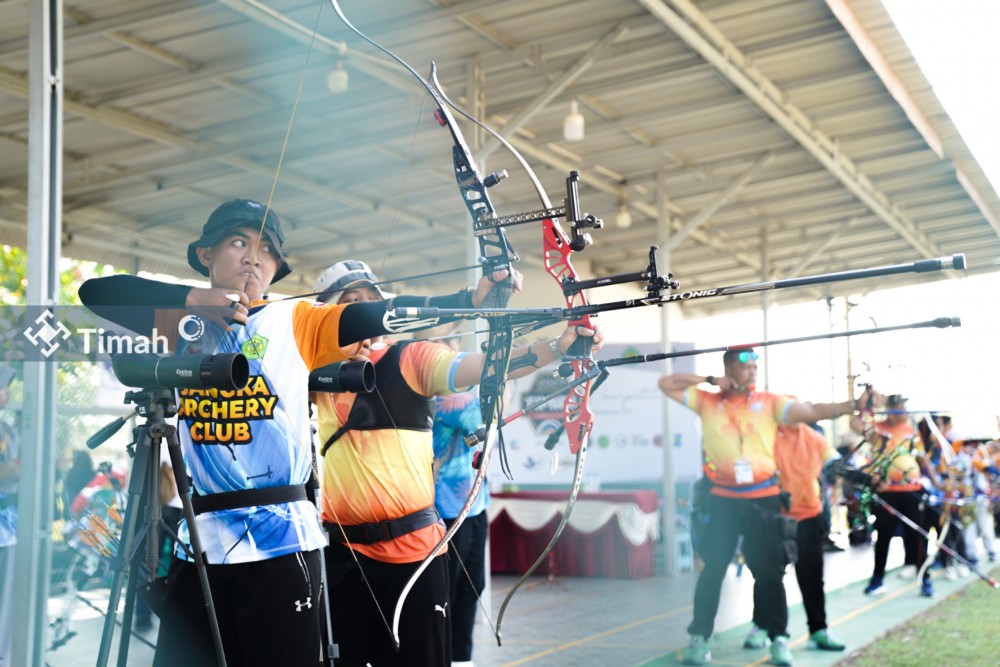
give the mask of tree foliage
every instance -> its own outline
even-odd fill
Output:
[[[59,362],[57,372],[57,398],[60,408],[57,419],[56,439],[59,453],[68,455],[72,449],[81,447],[87,435],[101,426],[107,419],[106,415],[80,414],[93,406],[93,402],[101,377],[100,369],[94,364],[83,362]],[[27,252],[22,248],[0,245],[0,306],[27,306],[28,275]],[[63,305],[80,305],[78,293],[80,287],[87,279],[119,272],[113,267],[92,262],[61,258],[59,275],[60,285],[59,303]],[[11,388],[11,404],[20,405],[23,400],[23,385],[16,381]],[[20,327],[4,326],[5,331],[13,336],[20,335]],[[21,377],[22,370],[17,363],[11,363]]]

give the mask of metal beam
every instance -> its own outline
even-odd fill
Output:
[[[856,223],[859,219],[855,217],[845,221],[840,224],[835,231],[830,234],[814,248],[797,264],[789,269],[783,276],[785,278],[793,278],[798,276],[834,242],[846,232],[852,225]]]
[[[78,116],[163,144],[209,154],[215,149],[226,151],[225,147],[189,138],[181,131],[168,125],[116,107],[98,107],[66,99],[64,106],[67,113]],[[378,212],[382,210],[393,219],[424,228],[429,221],[426,217],[400,209],[391,210],[380,201],[333,189],[320,182],[284,171],[280,176],[281,182],[307,193],[330,199],[364,212]],[[213,157],[216,161],[236,167],[246,172],[271,177],[276,174],[272,168],[238,156],[222,154]],[[26,97],[28,93],[28,83],[23,75],[0,67],[0,89]]]
[[[410,75],[394,61],[370,55],[349,48],[346,43],[331,39],[256,0],[215,0],[219,3],[249,18],[294,40],[307,45],[318,52],[341,59],[346,58],[350,66],[407,93],[414,91]]]
[[[760,271],[760,261],[750,253],[739,251],[734,252],[732,243],[724,238],[706,233],[701,230],[695,230],[690,233],[690,237],[701,244],[714,249],[723,255],[732,258],[756,271]],[[579,168],[579,164],[558,157],[537,147],[534,143],[519,140],[516,136],[508,141],[525,155],[565,173]],[[582,173],[582,182],[588,186],[617,198],[620,181],[613,181],[596,176],[595,169]],[[658,206],[638,199],[632,199],[629,204],[631,210],[640,212],[653,220],[659,220]],[[670,223],[673,228],[679,229],[682,222],[673,218]],[[674,204],[667,202],[668,208],[675,214],[678,210]]]
[[[663,508],[661,528],[664,547],[664,574],[673,577],[679,574],[676,506],[676,473],[673,450],[674,434],[670,416],[672,400],[664,395],[661,399],[661,426],[663,435],[662,452],[662,484]],[[655,191],[657,216],[656,221],[656,236],[658,245],[662,248],[670,245],[671,219],[666,171],[660,168],[656,175]],[[661,350],[665,352],[673,351],[671,322],[677,310],[669,304],[660,311],[661,333]],[[670,252],[661,250],[657,255],[659,273],[664,276],[670,272],[671,264]],[[668,375],[674,373],[674,360],[664,359],[662,367],[663,374]]]
[[[880,191],[852,160],[840,152],[837,142],[822,132],[804,112],[790,102],[787,95],[769,79],[689,0],[668,0],[673,9],[663,0],[635,0],[708,62],[726,79],[760,108],[817,160],[850,192],[892,228],[926,259],[942,254],[884,192]]]
[[[756,161],[740,176],[724,190],[717,195],[711,202],[688,221],[674,234],[672,234],[667,242],[667,247],[661,250],[668,252],[674,249],[702,224],[712,216],[735,196],[762,170],[775,159],[774,152],[769,152]]]
[[[201,65],[182,56],[157,46],[151,43],[119,30],[105,32],[105,37],[118,44],[166,65],[188,72],[198,71]]]
[[[616,41],[628,32],[628,27],[623,24],[619,24],[587,50],[584,55],[575,62],[518,113],[510,119],[507,123],[498,133],[507,140],[532,117],[547,106],[550,102],[567,88],[581,75]],[[501,146],[500,142],[492,138],[480,154],[480,158],[484,160]]]
[[[4,582],[4,586],[13,585],[14,607],[12,626],[12,665],[45,665],[45,642],[47,627],[47,609],[52,553],[52,522],[54,501],[57,395],[56,363],[52,361],[25,362],[24,369],[23,431],[18,486],[18,511],[17,542],[14,552],[14,582]],[[63,102],[62,0],[37,0],[29,4],[29,107],[30,111],[28,180],[29,184],[27,291],[27,306],[57,306],[60,292],[59,264],[61,237],[61,194]]]

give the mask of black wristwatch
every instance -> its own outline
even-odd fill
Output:
[[[705,382],[710,385],[715,385],[715,377],[710,375],[705,377]]]

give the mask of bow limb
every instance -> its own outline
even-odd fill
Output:
[[[386,48],[362,32],[350,22],[340,7],[338,0],[331,0],[334,9],[345,25],[363,39],[395,61],[414,77],[433,99],[436,105],[435,116],[439,124],[448,129],[453,139],[453,162],[457,184],[464,203],[474,221],[481,217],[495,215],[495,210],[486,190],[506,177],[506,172],[493,173],[484,178],[479,172],[463,134],[448,106],[444,101],[438,89],[433,86],[410,65]],[[494,233],[478,237],[484,274],[488,275],[501,270],[511,270],[511,263],[518,259],[508,243],[502,229],[497,228]],[[513,276],[508,276],[505,280],[497,282],[484,305],[503,307],[508,302],[513,290]]]
[[[580,280],[570,256],[577,250],[581,250],[590,242],[576,227],[577,210],[576,187],[579,177],[574,171],[569,183],[571,190],[568,198],[566,215],[573,227],[573,237],[569,237],[555,218],[547,217],[542,220],[543,252],[543,261],[546,272],[559,284],[568,308],[590,305],[583,290],[566,290],[566,286]],[[567,396],[564,402],[564,426],[569,439],[571,453],[576,454],[585,443],[593,427],[593,415],[589,407],[591,385],[589,381],[576,387]],[[535,172],[520,152],[504,137],[493,129],[472,116],[451,101],[444,92],[437,78],[436,67],[432,66],[431,80],[440,98],[464,117],[483,129],[508,150],[527,174],[544,208],[551,209],[551,201]],[[570,353],[577,358],[572,361],[575,379],[584,376],[594,363],[590,354],[590,339],[580,337]],[[569,322],[569,326],[581,326],[592,328],[590,316],[585,315]]]
[[[934,420],[932,415],[928,413],[924,418],[928,429],[941,451],[941,457],[944,464],[950,468],[954,465],[955,451],[950,443],[940,430]]]
[[[552,551],[568,523],[581,486],[589,436],[593,427],[593,416],[589,404],[593,380],[589,379],[571,387],[564,400],[562,429],[567,433],[571,451],[576,457],[573,481],[568,501],[557,529],[541,554],[508,592],[501,604],[494,629],[498,646],[502,644],[501,626],[506,609],[516,592]],[[572,241],[552,216],[542,219],[543,261],[546,272],[556,281],[564,295],[567,307],[589,305],[584,291],[566,289],[567,285],[580,280],[570,257],[575,250],[584,248],[589,240],[582,236],[576,226],[578,202],[576,187],[579,176],[574,172],[569,179],[566,215],[573,227]],[[431,79],[443,99],[459,113],[491,135],[513,155],[530,179],[544,208],[552,210],[551,202],[537,175],[520,152],[501,135],[454,104],[443,91],[437,78],[436,68],[432,66]],[[571,362],[574,380],[579,380],[594,369],[595,363],[591,355],[591,340],[581,336],[570,351],[575,358]],[[593,327],[589,315],[584,315],[578,319],[569,322],[570,326]],[[603,369],[598,384],[608,375]]]
[[[419,576],[444,549],[465,520],[485,480],[490,457],[499,439],[498,423],[502,394],[510,359],[512,336],[510,321],[502,320],[491,324],[480,385],[480,403],[488,436],[479,457],[477,475],[465,504],[446,533],[415,570],[401,592],[393,613],[392,632],[395,645],[399,646],[398,628],[404,602]],[[481,218],[496,215],[487,191],[506,176],[505,172],[491,174],[485,178],[480,174],[459,126],[437,90],[406,62],[359,30],[349,21],[336,0],[331,0],[334,9],[346,26],[367,42],[397,62],[416,79],[433,99],[437,107],[435,113],[438,123],[449,130],[453,143],[452,155],[456,182],[465,205],[474,222]],[[512,262],[518,258],[509,245],[502,229],[498,228],[478,238],[484,274],[489,275],[505,269],[509,276],[495,283],[484,305],[488,307],[505,307],[513,291],[514,284]]]
[[[490,321],[490,340],[496,345],[487,350],[480,387],[480,402],[485,422],[486,437],[476,463],[476,475],[465,501],[449,528],[412,574],[400,593],[392,617],[392,635],[394,644],[399,648],[399,623],[402,616],[404,602],[420,576],[445,549],[469,514],[486,479],[490,459],[500,440],[499,398],[510,361],[512,335],[510,323],[502,320],[496,324]],[[489,406],[483,399],[491,399]],[[491,331],[495,325],[497,331]]]
[[[576,453],[576,461],[574,469],[574,479],[568,503],[563,512],[562,518],[548,544],[540,555],[508,592],[501,604],[496,621],[494,631],[498,646],[502,645],[501,625],[507,607],[514,595],[524,582],[530,577],[546,558],[553,549],[561,536],[568,522],[577,499],[582,479],[587,448],[585,441]]]

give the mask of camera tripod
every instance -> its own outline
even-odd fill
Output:
[[[147,587],[155,575],[159,562],[159,530],[165,530],[177,541],[175,530],[163,521],[159,499],[159,466],[162,442],[166,440],[167,448],[189,532],[191,547],[182,546],[195,564],[209,621],[212,639],[219,667],[226,667],[226,662],[206,568],[204,555],[190,498],[188,482],[176,428],[164,420],[177,414],[173,389],[160,388],[126,392],[125,402],[136,404],[136,414],[146,419],[145,423],[133,429],[133,440],[128,447],[133,463],[127,487],[128,495],[119,547],[116,555],[110,560],[113,576],[96,667],[105,667],[108,661],[124,580],[128,576],[122,633],[118,654],[118,667],[126,666],[136,592],[141,578]],[[145,559],[137,558],[145,537]],[[102,441],[96,436],[87,442],[94,447]],[[101,431],[108,436],[119,428],[120,424],[109,433],[107,428]],[[139,524],[140,511],[144,520]]]

